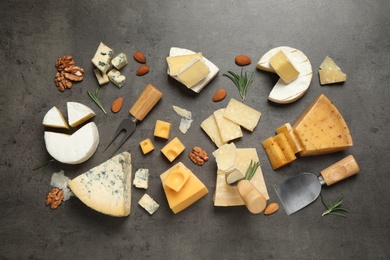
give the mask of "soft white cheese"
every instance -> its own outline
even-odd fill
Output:
[[[85,105],[81,103],[75,102],[67,102],[68,120],[68,122],[71,127],[75,127],[87,121],[92,118],[96,115],[94,111]]]
[[[69,127],[60,111],[59,110],[56,106],[53,106],[45,115],[42,123],[44,126],[56,128],[63,128],[68,129]]]

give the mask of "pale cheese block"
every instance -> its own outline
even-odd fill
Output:
[[[216,160],[218,171],[225,172],[226,172],[233,168],[235,164],[236,148],[235,144],[232,142],[233,143],[225,144],[216,150],[212,153]]]
[[[108,70],[110,66],[110,62],[112,57],[113,57],[113,50],[103,43],[101,42],[98,47],[97,51],[96,51],[94,56],[92,60],[92,62],[95,66],[97,68],[104,74],[107,73]]]
[[[210,72],[207,76],[195,85],[189,89],[197,93],[198,93],[218,74],[219,70],[219,68],[209,60],[206,57],[202,56],[204,62],[207,66],[209,68]],[[197,53],[187,49],[175,47],[172,47],[170,50],[169,57],[179,56],[184,55],[192,54],[196,54]],[[172,76],[172,77],[180,82],[179,78],[176,76]],[[169,75],[169,71],[168,69],[168,73]]]
[[[320,84],[322,85],[338,83],[346,81],[347,77],[347,75],[346,74],[342,72],[341,68],[328,56],[326,56],[326,57],[320,66],[319,71]]]
[[[266,71],[275,73],[275,71],[270,64],[268,60],[281,50],[284,53],[288,59],[299,72],[299,76],[295,80],[288,84],[287,84],[280,78],[269,94],[268,99],[273,102],[281,104],[285,104],[294,102],[302,97],[306,93],[310,86],[312,78],[312,67],[310,61],[304,53],[297,49],[285,46],[281,46],[272,49],[263,55],[260,59],[256,66],[258,69]]]
[[[113,58],[111,62],[114,67],[118,70],[122,69],[122,68],[128,64],[126,55],[127,54],[121,53],[119,54],[114,58]]]
[[[186,88],[191,88],[197,84],[207,76],[210,72],[208,66],[204,63],[203,58],[196,57],[191,61],[183,67],[177,75],[177,76],[181,83],[188,87]]]
[[[46,148],[49,154],[56,160],[62,163],[69,164],[79,164],[84,162],[88,160],[95,152],[98,146],[99,142],[99,135],[98,130],[94,122],[90,122],[85,125],[79,129],[71,135],[60,133],[48,131],[44,131],[44,137]]]
[[[217,147],[220,147],[226,143],[222,141],[217,124],[215,120],[214,115],[212,115],[207,118],[201,123],[201,127],[214,143]]]
[[[75,102],[67,102],[68,120],[68,122],[71,127],[75,127],[87,121],[92,118],[96,115],[94,111],[87,106],[81,103]]]
[[[254,129],[257,125],[260,119],[261,115],[262,114],[258,111],[241,102],[237,101],[236,99],[232,98],[229,102],[226,108],[223,113],[223,116],[228,119],[241,126],[248,130],[253,132]]]
[[[106,73],[102,73],[98,68],[95,68],[94,71],[94,73],[99,85],[103,85],[109,83],[109,79]]]
[[[352,136],[345,120],[337,108],[325,95],[321,94],[317,99],[313,101],[299,117],[292,126],[302,145],[303,145],[303,149],[298,153],[302,156],[325,154],[341,151],[353,146]]]
[[[138,188],[146,189],[148,188],[149,178],[149,169],[143,168],[139,168],[135,173],[134,179],[133,181],[133,185]]]
[[[195,58],[197,57],[201,58],[202,57],[202,53],[201,52],[194,54],[180,55],[174,56],[170,56],[166,58],[168,65],[168,74],[171,76],[175,76],[181,71],[183,67]]]
[[[224,112],[225,108],[223,108],[215,111],[214,111],[213,115],[219,130],[220,135],[222,140],[222,142],[226,143],[232,140],[242,137],[243,135],[240,125],[224,117]]]
[[[157,210],[159,208],[159,204],[154,200],[147,194],[144,194],[140,200],[139,200],[138,204],[143,208],[151,215],[153,215]]]
[[[44,116],[42,124],[47,127],[60,128],[69,129],[69,127],[67,123],[62,114],[56,106],[53,106]]]
[[[101,213],[116,217],[122,217],[130,215],[131,207],[131,186],[132,168],[131,155],[126,151],[115,156],[99,165],[71,180],[68,184],[73,193],[87,206]]]
[[[217,174],[216,188],[214,196],[214,206],[240,206],[244,204],[235,186],[231,186],[226,183],[225,176],[224,174]],[[256,149],[254,148],[237,148],[235,158],[235,167],[241,171],[241,172],[245,173],[251,161],[258,162],[259,160]],[[263,175],[260,165],[251,180],[251,182],[259,191],[264,197],[267,201],[269,199],[269,195]]]

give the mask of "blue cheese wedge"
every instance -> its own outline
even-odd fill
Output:
[[[149,174],[149,169],[141,168],[136,171],[134,179],[133,184],[135,187],[140,188],[146,189],[148,188]]]
[[[113,57],[113,50],[103,43],[101,42],[92,60],[92,62],[96,68],[97,68],[103,73],[107,73],[108,70],[110,66],[110,62],[112,57]]]
[[[123,152],[97,166],[73,179],[68,184],[73,193],[87,206],[101,213],[116,217],[124,217],[130,215],[131,207],[131,182],[132,172],[131,155],[127,152]]]
[[[126,77],[120,73],[117,69],[112,69],[107,75],[110,81],[114,83],[117,87],[122,88],[126,81]]]
[[[127,65],[128,61],[127,63],[127,58],[125,54],[123,53],[118,54],[114,59],[113,58],[111,62],[114,67],[118,70],[122,69],[123,67]]]
[[[155,213],[159,207],[159,204],[151,198],[148,194],[144,194],[142,198],[139,200],[138,204],[143,208],[151,215]]]

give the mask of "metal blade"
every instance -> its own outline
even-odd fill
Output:
[[[321,185],[316,175],[309,173],[305,172],[295,176],[291,177],[282,182],[278,185],[274,186],[276,192],[287,214],[290,215],[296,212],[305,207],[317,199],[320,194],[321,190]]]
[[[112,144],[119,134],[123,131],[125,132],[123,137],[122,139],[115,149],[113,153],[115,153],[123,144],[131,135],[135,130],[136,128],[136,123],[132,120],[130,118],[126,118],[121,122],[112,138],[105,149],[104,150],[104,151]]]

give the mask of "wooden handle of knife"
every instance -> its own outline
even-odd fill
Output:
[[[135,117],[138,121],[142,121],[145,117],[152,109],[162,97],[163,94],[157,88],[150,84],[148,84],[138,98],[134,104],[130,109],[130,114]]]
[[[264,197],[249,180],[242,180],[238,182],[237,186],[237,190],[241,198],[250,212],[254,214],[258,214],[262,212],[265,208],[267,204],[267,200]]]
[[[339,161],[325,169],[321,171],[321,174],[326,184],[329,186],[353,175],[357,174],[360,170],[359,166],[356,161],[354,157],[350,155]]]

